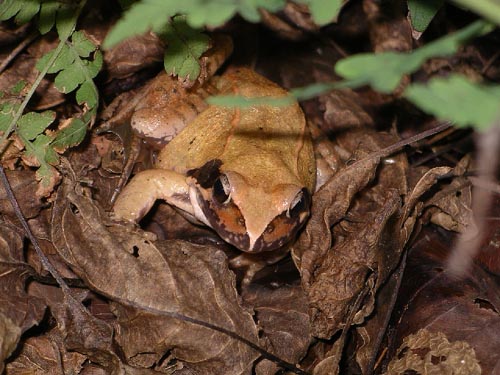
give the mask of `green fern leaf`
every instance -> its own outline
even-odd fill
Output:
[[[176,75],[182,78],[187,78],[193,80],[197,78],[201,69],[199,59],[208,48],[209,37],[197,30],[191,28],[186,22],[185,17],[178,16],[173,19],[166,31],[165,36],[168,42],[168,47],[165,54],[164,63],[165,69],[169,74]]]

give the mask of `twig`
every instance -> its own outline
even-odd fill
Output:
[[[472,211],[474,215],[476,225],[470,223],[465,231],[459,237],[457,242],[447,263],[447,271],[452,275],[458,278],[464,277],[470,268],[472,261],[479,251],[483,237],[486,224],[485,218],[492,202],[493,196],[491,190],[481,189],[474,189],[472,197]],[[481,175],[484,185],[495,185],[495,174],[499,160],[500,138],[500,117],[491,127],[488,131],[479,134],[477,142],[478,148],[477,164],[479,168],[482,168]]]
[[[33,245],[38,256],[43,266],[51,275],[64,292],[70,294],[70,289],[59,273],[57,271],[43,252],[36,237],[33,234],[27,222],[22,213],[21,209],[12,189],[4,170],[4,169],[0,164],[0,179],[5,187],[6,194],[14,209],[15,213],[23,228],[27,236]]]
[[[4,59],[0,65],[0,75],[15,57],[26,47],[30,44],[37,38],[39,34],[37,32],[33,32],[27,37]]]
[[[370,159],[386,157],[390,155],[408,145],[419,141],[430,136],[438,133],[452,126],[452,123],[447,121],[441,123],[437,126],[433,128],[417,134],[397,142],[389,146],[378,151],[374,152],[363,158],[347,166],[347,168],[355,168],[365,160]]]
[[[370,155],[368,157],[386,157],[408,145],[419,141],[423,139],[443,131],[447,129],[452,126],[452,123],[447,121],[448,122],[441,122],[440,124],[433,128],[422,132],[410,137],[397,142]]]

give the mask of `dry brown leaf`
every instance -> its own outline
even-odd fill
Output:
[[[497,349],[500,345],[500,315],[500,299],[498,281],[475,264],[466,278],[459,280],[443,271],[446,260],[450,252],[452,240],[449,234],[444,235],[429,228],[412,249],[408,258],[407,267],[396,310],[401,313],[393,318],[392,334],[389,340],[389,357],[394,358],[395,350],[406,336],[423,328],[434,334],[442,332],[449,341],[465,342],[474,349],[475,355],[482,369],[482,374],[494,374],[499,367],[500,361],[500,354]]]
[[[25,290],[27,278],[30,276],[31,272],[29,265],[23,262],[22,243],[22,238],[13,227],[10,227],[6,222],[1,222],[0,229],[0,344],[0,372],[3,372],[4,366],[4,362],[13,352],[16,348],[23,333],[27,330],[41,321],[44,315],[46,307],[45,303],[41,299],[28,295]]]
[[[29,219],[35,217],[40,211],[42,207],[42,203],[40,197],[34,193],[38,185],[35,179],[35,173],[28,170],[22,171],[6,171],[6,174],[12,188],[16,196],[22,212],[25,218]],[[15,214],[11,203],[8,199],[3,184],[0,184],[0,212],[3,214],[14,218]]]
[[[60,340],[55,340],[50,333],[39,337],[30,337],[25,340],[19,353],[13,361],[8,363],[6,367],[5,375],[18,375],[31,374],[36,375],[64,373],[69,373],[80,374],[84,364],[89,358],[76,352],[67,352],[61,344]]]
[[[13,25],[7,25],[7,23],[2,23],[0,26],[0,46],[4,47],[10,44],[18,43],[19,42],[28,35],[29,29],[29,24],[20,25],[16,25],[12,28]]]
[[[363,324],[356,328],[356,335],[353,335],[351,344],[348,350],[348,355],[354,358],[362,374],[372,374],[374,370],[375,364],[384,338],[388,323],[394,308],[399,289],[399,284],[404,270],[406,257],[403,257],[401,263],[396,270],[384,284],[377,293],[373,315]]]
[[[112,309],[118,318],[115,339],[120,344],[126,361],[136,366],[147,365],[167,366],[174,360],[182,364],[184,373],[195,371],[206,373],[220,372],[230,374],[246,374],[251,370],[253,362],[259,355],[243,343],[217,331],[160,314],[166,312],[181,314],[230,330],[257,344],[257,330],[251,314],[241,307],[236,290],[234,274],[227,268],[227,260],[225,254],[214,247],[193,245],[182,241],[169,241],[153,243],[141,232],[118,224],[110,223],[89,198],[65,186],[64,192],[59,192],[54,210],[53,239],[61,255],[91,288],[115,301]],[[164,359],[168,352],[171,356]]]
[[[282,285],[276,288],[255,284],[251,284],[242,295],[243,300],[253,307],[259,326],[268,342],[267,349],[282,359],[292,363],[298,363],[306,353],[312,338],[310,330],[307,301],[300,285]],[[257,375],[275,374],[278,369],[276,364],[265,359],[257,365],[255,370]]]
[[[393,359],[389,365],[386,375],[396,375],[404,373],[423,373],[431,375],[451,374],[456,375],[481,375],[482,373],[479,361],[476,357],[474,350],[465,341],[456,341],[450,342],[444,334],[440,332],[434,333],[423,329],[412,335],[406,337],[398,352],[398,357]]]
[[[305,38],[309,32],[319,32],[319,26],[314,23],[307,5],[294,3],[295,2],[288,1],[283,10],[277,13],[272,13],[266,10],[262,9],[260,11],[262,23],[274,31],[280,36],[286,39],[295,40],[299,40]]]
[[[372,48],[374,52],[385,52],[389,51],[408,52],[412,50],[413,46],[412,29],[410,23],[406,17],[406,8],[399,3],[393,2],[382,4],[376,0],[363,0],[363,10],[366,15]],[[404,75],[398,87],[394,94],[402,93],[404,89],[410,82],[410,76]]]
[[[453,169],[453,175],[458,177],[453,178],[449,185],[444,188],[433,197],[426,202],[426,206],[430,206],[429,211],[430,221],[435,224],[440,226],[450,231],[463,232],[468,225],[475,225],[472,210],[472,187],[469,181],[464,175],[469,169],[471,162],[470,156],[465,156]]]
[[[363,0],[363,9],[366,15],[369,26],[370,37],[374,52],[393,51],[398,51],[402,52],[411,50],[413,45],[412,35],[412,31],[410,23],[406,17],[406,9],[396,2],[386,4],[382,4],[374,0]]]
[[[325,123],[323,126],[331,130],[338,131],[349,129],[350,130],[361,127],[372,127],[374,124],[373,120],[369,114],[364,110],[360,104],[360,95],[352,90],[344,90],[340,91],[333,91],[320,97],[319,100],[324,106],[325,110],[323,115]]]
[[[405,157],[401,154],[391,158],[378,165],[377,160],[369,156],[374,152],[396,142],[398,138],[385,134],[375,133],[367,129],[342,133],[336,140],[338,154],[351,160],[362,159],[341,170],[324,186],[318,191],[313,200],[312,216],[293,251],[294,259],[301,273],[303,286],[308,296],[314,336],[328,338],[342,326],[356,297],[371,287],[364,284],[369,274],[375,273],[376,281],[356,315],[353,322],[359,324],[372,313],[375,301],[375,294],[397,265],[405,245],[413,233],[417,219],[425,207],[421,200],[422,195],[435,185],[439,177],[450,172],[450,168],[436,168],[423,175],[411,191],[407,185],[408,167]],[[447,206],[455,204],[452,198]]]
[[[350,306],[363,289],[368,274],[375,270],[379,276],[377,286],[388,276],[397,263],[404,243],[400,233],[398,219],[402,205],[400,196],[405,195],[407,189],[405,175],[407,164],[402,154],[381,166],[377,158],[363,157],[373,151],[393,142],[395,138],[388,135],[379,135],[368,130],[347,133],[338,139],[339,146],[347,150],[356,150],[356,155],[360,160],[339,171],[329,182],[318,191],[313,200],[312,216],[293,251],[294,257],[301,273],[303,286],[308,296],[314,336],[328,338],[337,330],[345,319]],[[354,320],[359,324],[373,309],[373,292],[365,306]],[[366,187],[377,173],[377,184]],[[333,226],[335,235],[333,239],[329,229]]]
[[[104,56],[104,61],[106,65],[108,73],[108,79],[123,79],[137,72],[141,69],[151,67],[153,64],[158,63],[162,60],[165,48],[163,43],[157,35],[151,32],[145,34],[128,38],[115,46],[105,51]]]

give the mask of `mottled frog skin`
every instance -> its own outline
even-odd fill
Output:
[[[249,98],[282,97],[288,95],[285,90],[250,69],[238,68],[229,70],[221,76],[208,79],[201,95],[194,94],[196,103],[186,105],[192,110],[188,116],[179,115],[186,121],[175,120],[163,124],[167,130],[161,132],[161,121],[155,120],[154,131],[146,134],[148,118],[141,114],[140,128],[135,131],[148,139],[160,139],[159,145],[165,144],[159,153],[154,169],[143,171],[135,175],[119,195],[114,207],[115,216],[127,220],[137,222],[148,212],[157,199],[163,199],[191,218],[212,228],[226,241],[243,251],[253,253],[277,249],[292,239],[309,216],[310,198],[315,186],[316,167],[312,144],[302,109],[297,102],[284,106],[257,105],[241,108],[230,108],[206,104],[203,99],[206,93],[225,95],[239,95]],[[155,108],[164,107],[166,111],[178,111],[179,107],[172,109],[168,101],[162,105],[155,100]]]

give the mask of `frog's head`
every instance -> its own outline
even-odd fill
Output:
[[[220,161],[216,160],[199,169],[193,177],[193,182],[190,186],[190,199],[197,218],[211,227],[227,242],[241,250],[247,252],[255,253],[277,249],[292,239],[308,218],[310,210],[310,194],[307,188],[293,183],[281,183],[275,181],[267,186],[260,184],[253,184],[243,174],[233,171],[219,171]]]

